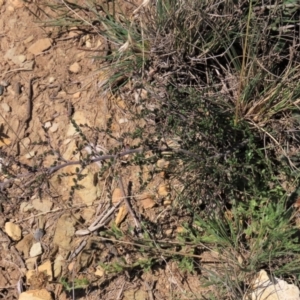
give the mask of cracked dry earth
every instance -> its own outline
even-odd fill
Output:
[[[102,163],[93,163],[82,171],[81,189],[77,190],[70,196],[74,177],[58,177],[64,173],[75,173],[77,165],[69,165],[45,176],[46,172],[58,157],[64,159],[60,163],[79,160],[82,155],[86,155],[94,145],[105,154],[111,149],[122,146],[118,142],[91,128],[105,129],[111,117],[113,136],[120,137],[122,133],[132,131],[136,126],[126,105],[132,105],[133,94],[116,97],[108,93],[104,95],[99,87],[105,76],[99,70],[101,63],[92,57],[106,47],[101,37],[73,30],[58,36],[55,29],[42,27],[32,13],[39,14],[32,2],[17,0],[0,0],[0,71],[1,162],[0,265],[0,299],[191,299],[199,299],[199,275],[192,276],[179,269],[177,264],[160,256],[162,261],[149,270],[141,268],[113,269],[121,259],[128,266],[133,266],[138,260],[149,260],[149,255],[134,251],[130,238],[127,234],[120,236],[121,243],[112,242],[101,235],[102,229],[111,230],[117,227],[120,232],[126,232],[137,224],[125,203],[119,201],[130,189],[133,213],[149,221],[162,226],[163,238],[173,240],[179,228],[177,216],[170,216],[172,198],[168,182],[162,174],[157,176],[148,184],[147,193],[139,193],[138,168],[119,161],[101,177],[97,176]],[[76,151],[81,139],[71,122],[71,117],[78,124],[88,124],[83,130],[90,144],[81,151]],[[133,147],[133,142],[128,138],[123,144]],[[103,268],[103,264],[112,267],[112,272]],[[119,181],[114,177],[113,171],[120,175]],[[135,95],[135,106],[139,98]],[[53,155],[44,155],[50,151]]]

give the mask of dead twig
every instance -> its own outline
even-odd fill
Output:
[[[144,236],[141,233],[141,226],[138,220],[137,219],[135,214],[131,207],[131,205],[125,192],[123,183],[121,177],[119,177],[118,180],[119,185],[123,195],[126,206],[134,221],[135,225],[138,235],[138,236],[142,238]]]

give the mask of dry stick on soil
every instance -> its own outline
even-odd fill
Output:
[[[119,177],[118,182],[124,198],[127,208],[131,215],[134,221],[137,232],[139,237],[142,238],[143,238],[143,236],[141,232],[141,226],[135,215],[134,211],[132,209],[128,199],[125,193],[124,186],[121,177]]]
[[[106,213],[104,212],[87,228],[89,229],[82,229],[75,232],[76,235],[81,236],[89,234],[94,231],[102,227],[106,224],[109,219],[111,215],[120,204],[123,200],[122,200],[119,202],[107,211]]]
[[[99,156],[96,158],[89,160],[88,164],[96,163],[104,160],[115,159],[128,155],[136,153],[140,153],[151,150],[150,148],[144,147],[146,148],[130,149],[125,151],[114,155],[107,155]],[[81,165],[84,163],[81,161],[73,161],[52,167],[46,168],[42,170],[36,170],[38,171],[42,171],[43,174],[50,175],[61,169],[71,165]],[[27,173],[22,173],[17,175],[13,178],[9,179],[4,182],[0,182],[0,191],[4,191],[5,187],[18,178],[22,178],[32,176],[32,171]],[[234,151],[245,145],[249,141],[247,140],[238,145],[238,146],[226,151],[227,152],[220,153],[206,159],[207,161],[225,156]],[[196,161],[203,161],[204,158],[189,151],[182,149],[169,149],[175,153],[182,153],[189,156],[193,157]],[[159,149],[162,151],[165,149]],[[1,161],[0,164],[1,167]],[[1,112],[0,115],[1,117]]]

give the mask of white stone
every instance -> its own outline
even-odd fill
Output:
[[[126,118],[122,118],[120,119],[119,120],[119,124],[127,123],[128,121],[128,119]]]
[[[42,247],[40,242],[36,242],[38,243],[33,244],[30,250],[30,257],[34,257],[42,254]]]
[[[51,84],[56,80],[55,77],[50,77],[48,80],[49,84]]]
[[[26,61],[26,56],[24,55],[18,55],[17,57],[19,62],[22,63]]]
[[[4,112],[10,112],[11,110],[10,106],[6,103],[1,103],[1,108],[2,108]]]
[[[54,123],[50,128],[50,131],[53,133],[57,131],[58,129],[58,123]]]
[[[24,156],[28,159],[34,158],[33,157],[35,156],[36,152],[37,151],[31,151]]]
[[[53,124],[49,121],[45,123],[44,126],[46,129],[50,128],[52,125]]]
[[[265,270],[261,270],[257,275],[252,284],[252,289],[253,291],[251,295],[252,300],[299,300],[300,298],[299,288],[293,284],[289,284],[285,281],[274,277],[272,281]]]

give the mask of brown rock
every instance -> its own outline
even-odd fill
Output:
[[[13,6],[15,8],[22,8],[24,6],[24,2],[21,0],[10,0],[10,2]]]
[[[53,299],[50,293],[45,289],[40,289],[42,290],[31,290],[24,292],[19,295],[19,300],[51,300]]]
[[[20,226],[11,222],[6,222],[5,225],[5,231],[10,238],[15,241],[19,241],[21,238],[21,230]]]
[[[44,51],[50,48],[52,44],[52,39],[48,38],[44,38],[37,41],[28,48],[28,51],[31,53],[35,55],[39,54]]]
[[[27,234],[21,241],[17,243],[16,248],[21,254],[23,251],[24,257],[25,259],[29,257],[29,253],[30,249],[32,246],[34,242],[34,238],[32,234]]]
[[[33,201],[32,199],[32,204],[33,208],[34,208],[38,211],[44,212],[48,212],[52,209],[53,203],[50,199],[34,199]]]
[[[112,203],[115,204],[119,202],[123,199],[123,194],[120,188],[116,188],[113,192],[112,197]]]
[[[47,261],[43,263],[43,264],[38,267],[38,271],[42,273],[45,273],[48,277],[48,278],[51,282],[53,279],[53,275],[51,262],[52,261],[48,260]]]
[[[76,62],[74,63],[69,67],[69,71],[73,73],[79,73],[81,69],[81,66]]]
[[[54,235],[53,243],[58,246],[58,247],[66,250],[70,250],[72,248],[70,244],[75,233],[75,227],[74,227],[76,222],[72,216],[68,214],[63,214],[60,218],[57,223],[56,228]]]

